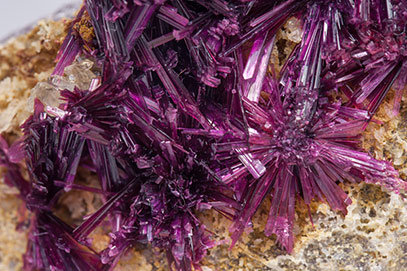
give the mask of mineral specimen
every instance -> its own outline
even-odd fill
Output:
[[[376,160],[360,148],[360,136],[394,81],[397,92],[396,107],[399,102],[405,82],[405,36],[407,5],[404,1],[343,0],[331,1],[309,0],[293,1],[155,0],[129,1],[85,0],[76,17],[69,23],[67,33],[56,59],[57,63],[50,80],[35,85],[29,100],[34,112],[22,126],[24,134],[10,146],[0,138],[0,164],[8,168],[4,176],[6,183],[19,191],[21,198],[32,213],[28,246],[24,259],[24,269],[32,270],[111,270],[132,246],[146,244],[165,252],[170,269],[183,270],[199,269],[208,248],[216,245],[200,217],[202,211],[210,209],[231,220],[232,245],[236,243],[243,232],[251,226],[252,217],[269,194],[272,200],[264,234],[276,235],[277,241],[289,252],[293,251],[295,207],[299,198],[309,207],[314,200],[326,201],[332,208],[345,214],[351,201],[339,184],[364,182],[377,184],[397,193],[407,187],[390,162]],[[97,194],[104,203],[79,223],[67,223],[57,217],[55,209],[62,195],[72,190],[80,190]],[[281,69],[270,64],[278,42],[276,33],[287,20],[294,17],[303,24],[303,37]],[[92,247],[91,233],[101,228],[109,232],[109,244],[100,253]],[[77,182],[78,168],[86,169],[99,178],[98,188]]]

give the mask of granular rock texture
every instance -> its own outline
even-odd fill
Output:
[[[54,60],[65,35],[65,22],[61,21],[56,22],[43,20],[39,22],[37,26],[28,34],[13,38],[3,45],[0,45],[0,132],[12,132],[19,131],[19,127],[22,123],[29,115],[27,108],[27,100],[30,95],[30,89],[34,87],[38,82],[46,80],[51,74],[55,65]]]
[[[22,225],[22,230],[18,231],[15,227],[22,222],[22,203],[13,192],[1,184],[0,187],[0,270],[8,271],[21,270],[22,266],[22,256],[26,249],[27,240],[27,236],[25,232],[26,228]]]
[[[405,99],[400,109],[400,114],[396,116],[393,115],[393,95],[388,95],[387,99],[380,108],[375,117],[379,122],[371,122],[368,127],[364,135],[364,142],[363,147],[367,150],[377,159],[386,159],[392,161],[396,169],[398,169],[402,178],[407,178],[407,108]]]
[[[276,34],[276,43],[273,49],[271,60],[272,65],[270,65],[270,72],[275,72],[279,73],[281,70],[285,62],[291,53],[295,46],[301,42],[302,35],[301,24],[300,20],[294,17],[290,18]],[[272,70],[274,67],[275,71]]]
[[[206,260],[207,270],[350,270],[402,270],[406,269],[405,255],[407,236],[405,225],[407,221],[406,211],[406,203],[400,195],[390,194],[373,185],[365,184],[347,186],[343,188],[349,193],[353,203],[348,209],[348,215],[344,217],[334,212],[327,206],[323,204],[313,204],[311,212],[315,227],[297,228],[297,236],[296,243],[292,256],[276,246],[274,238],[268,238],[261,234],[261,228],[265,223],[266,207],[259,211],[254,222],[254,231],[244,237],[230,252],[225,245],[212,250]],[[302,220],[309,222],[306,212],[297,211],[297,218],[300,226]],[[220,237],[227,226],[218,228],[218,223],[225,225],[224,220],[217,220],[215,224]]]

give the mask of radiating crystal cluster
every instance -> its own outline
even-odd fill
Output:
[[[295,205],[300,198],[308,208],[314,200],[325,201],[334,209],[346,214],[350,199],[339,184],[349,182],[364,182],[377,184],[397,193],[407,187],[389,161],[376,160],[360,148],[360,137],[392,84],[396,81],[397,105],[405,79],[405,37],[407,5],[403,0],[322,1],[318,0],[256,1],[155,0],[129,1],[86,0],[71,23],[56,60],[56,67],[49,82],[39,83],[33,90],[29,100],[34,112],[22,126],[24,135],[11,145],[1,140],[0,164],[7,167],[6,182],[19,190],[22,199],[32,214],[28,247],[24,260],[25,270],[112,270],[129,248],[139,244],[147,244],[164,251],[171,269],[182,270],[198,269],[207,249],[216,245],[199,217],[201,210],[213,209],[233,222],[230,229],[233,245],[250,225],[255,212],[267,197],[272,197],[264,233],[276,236],[278,242],[290,253],[294,245]],[[70,190],[81,190],[99,195],[103,202],[100,208],[77,224],[64,222],[53,212],[59,199]],[[297,44],[281,67],[273,67],[278,31],[285,24],[288,39]],[[90,235],[100,226],[109,230],[110,244],[100,253],[91,246]],[[99,186],[93,187],[77,182],[78,168],[85,168],[98,176]],[[27,167],[28,181],[22,173],[21,167]]]

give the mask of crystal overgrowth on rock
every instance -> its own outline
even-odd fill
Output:
[[[392,86],[396,91],[394,106],[394,115],[398,113],[400,103],[407,80],[407,39],[406,32],[407,10],[407,2],[403,0],[397,1],[385,0],[381,1],[365,0],[359,0],[354,2],[354,7],[347,21],[351,28],[352,35],[345,39],[337,40],[343,45],[333,55],[329,62],[331,69],[328,77],[333,75],[336,85],[345,89],[351,103],[359,107],[367,108],[370,114],[374,114]]]
[[[232,228],[232,240],[236,241],[267,194],[272,194],[272,203],[265,231],[266,235],[275,234],[280,243],[290,252],[293,247],[293,238],[292,234],[295,202],[298,194],[308,206],[312,199],[326,200],[331,207],[346,214],[346,207],[350,202],[347,196],[335,182],[347,180],[354,182],[364,181],[379,183],[397,191],[405,188],[405,184],[399,180],[397,171],[387,162],[374,160],[367,154],[357,149],[358,139],[369,116],[369,111],[341,105],[341,101],[330,102],[325,94],[327,90],[320,79],[323,68],[324,42],[327,40],[322,30],[326,19],[320,16],[326,7],[314,4],[310,6],[309,15],[305,20],[303,41],[294,51],[280,74],[279,82],[270,75],[266,75],[266,83],[262,84],[263,95],[250,93],[243,94],[242,102],[246,113],[248,139],[240,136],[245,133],[234,126],[227,127],[228,134],[235,135],[235,139],[228,138],[216,144],[217,154],[219,158],[230,163],[227,169],[220,172],[225,182],[236,186],[235,191],[244,205]],[[253,54],[253,49],[246,66],[251,64],[250,59]],[[235,154],[235,163],[231,162],[233,156],[231,152]],[[249,173],[253,179],[245,178]]]
[[[21,196],[32,213],[30,240],[25,258],[25,270],[103,270],[112,269],[128,248],[138,243],[147,243],[166,252],[170,268],[181,270],[197,269],[208,248],[215,245],[197,215],[200,210],[212,208],[234,221],[231,229],[233,242],[237,240],[266,196],[271,194],[272,202],[265,234],[276,234],[279,242],[290,252],[293,248],[294,205],[300,197],[308,205],[315,199],[328,202],[331,208],[345,212],[350,200],[337,184],[343,181],[376,183],[396,192],[407,187],[389,162],[376,160],[358,148],[359,137],[374,111],[371,106],[364,108],[352,99],[359,89],[349,81],[344,84],[336,79],[342,68],[339,59],[355,46],[355,37],[363,37],[357,23],[363,6],[381,12],[385,9],[396,18],[405,15],[406,5],[401,1],[294,1],[181,1],[121,1],[87,0],[70,26],[57,58],[54,78],[58,83],[66,67],[76,60],[89,59],[97,65],[100,76],[83,85],[60,90],[63,102],[58,108],[53,102],[45,106],[36,99],[34,113],[23,126],[24,137],[9,147],[5,141],[1,141],[0,163],[8,168],[6,181],[20,190]],[[68,225],[53,214],[55,203],[62,194],[74,188],[99,194],[105,203],[79,225]],[[268,69],[277,31],[290,16],[297,16],[303,21],[304,37],[278,75]],[[92,249],[89,235],[97,227],[110,227],[110,245],[99,254]],[[78,167],[84,167],[98,175],[101,188],[84,186],[75,182]],[[357,75],[370,76],[371,69],[351,57],[347,63],[364,70]],[[350,103],[333,99],[331,89],[336,89],[350,97]],[[381,25],[383,16],[372,16],[366,27]],[[386,20],[385,24],[401,29],[402,20]],[[21,169],[23,162],[28,171],[29,183],[24,179]],[[372,54],[367,57],[374,62],[377,56]],[[366,95],[376,103],[381,101]]]

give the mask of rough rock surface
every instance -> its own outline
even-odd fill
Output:
[[[55,57],[64,38],[65,34],[65,23],[61,21],[56,22],[43,20],[27,34],[11,39],[5,44],[0,46],[0,132],[18,132],[21,124],[29,115],[27,108],[27,100],[30,95],[30,89],[34,87],[39,81],[44,81],[49,77],[53,70]]]
[[[405,226],[407,221],[406,210],[406,201],[399,195],[387,193],[377,186],[365,184],[347,185],[343,188],[349,193],[353,203],[348,209],[348,215],[344,217],[332,211],[326,204],[314,203],[311,210],[314,229],[312,226],[306,210],[300,205],[297,209],[297,228],[296,241],[293,254],[289,255],[275,244],[275,239],[264,236],[261,232],[266,220],[267,214],[266,207],[259,211],[254,221],[254,231],[244,237],[230,252],[225,245],[212,250],[206,260],[207,270],[270,270],[276,271],[287,270],[361,270],[365,271],[382,270],[406,270],[407,231]],[[221,219],[216,219],[214,223],[218,236],[223,239],[227,224]]]
[[[27,236],[24,230],[22,231],[17,231],[16,227],[21,221],[21,211],[22,201],[18,199],[14,193],[16,192],[0,185],[0,270],[8,271],[17,270],[21,270],[22,266],[22,256],[25,251],[27,243]]]
[[[363,140],[363,147],[372,155],[377,159],[386,159],[392,161],[395,168],[400,171],[400,175],[403,179],[407,179],[407,97],[403,97],[403,102],[400,110],[400,114],[396,116],[393,115],[393,97],[394,93],[388,93],[390,94],[380,108],[375,117],[378,122],[371,122],[367,128]]]

